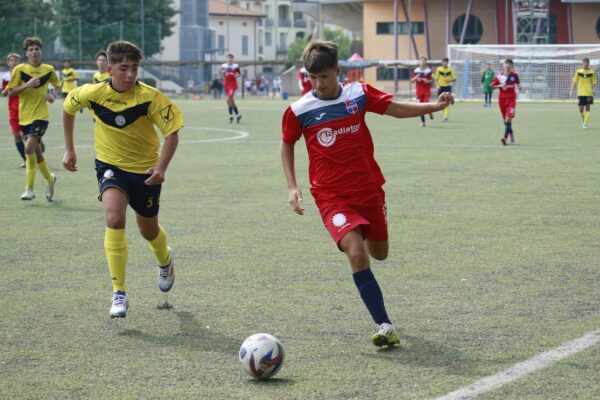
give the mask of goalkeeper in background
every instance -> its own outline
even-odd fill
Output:
[[[573,76],[571,89],[569,94],[570,98],[573,94],[575,88],[577,85],[577,91],[579,111],[582,118],[582,128],[587,129],[587,124],[589,120],[590,112],[590,107],[593,102],[593,95],[596,83],[597,83],[595,72],[589,68],[589,58],[583,58],[582,63],[582,68],[578,69]]]
[[[484,107],[491,107],[492,94],[493,90],[491,86],[492,82],[494,79],[494,72],[491,68],[491,66],[488,62],[482,72],[482,76],[481,81],[482,85],[482,89],[484,96]]]

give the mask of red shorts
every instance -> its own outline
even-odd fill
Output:
[[[431,96],[431,92],[430,91],[428,92],[418,92],[416,95],[416,97],[419,103],[428,103],[430,100]]]
[[[323,201],[316,202],[320,212],[323,223],[336,244],[349,232],[360,226],[364,238],[373,241],[384,241],[388,240],[388,235],[386,213],[386,206],[383,197],[379,204],[367,205],[352,205]]]
[[[235,86],[227,86],[226,85],[225,90],[226,97],[230,97],[230,98],[234,97],[235,93],[237,89],[237,87]]]
[[[19,124],[19,120],[18,107],[17,109],[13,109],[9,108],[9,123],[11,128],[12,134],[16,136],[20,135],[21,130]]]
[[[516,110],[516,97],[499,97],[498,102],[500,109],[503,118],[514,118]]]

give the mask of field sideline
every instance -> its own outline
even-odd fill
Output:
[[[176,254],[177,280],[167,300],[175,306],[169,311],[156,309],[165,299],[156,286],[156,268],[152,254],[136,230],[132,212],[128,214],[129,261],[127,279],[131,308],[125,321],[108,319],[111,291],[103,252],[104,223],[93,170],[92,121],[88,114],[77,116],[78,173],[70,173],[62,168],[62,133],[59,103],[51,104],[51,124],[45,139],[49,166],[58,176],[54,203],[44,201],[44,180],[36,176],[37,199],[29,203],[19,200],[25,177],[8,128],[6,100],[0,100],[0,155],[3,297],[5,304],[0,321],[0,398],[27,399],[186,398],[193,399],[426,399],[445,395],[600,328],[600,190],[598,184],[600,133],[600,112],[593,107],[589,130],[582,131],[575,103],[518,103],[514,129],[518,145],[502,147],[499,140],[503,127],[496,102],[490,110],[477,103],[456,103],[446,124],[439,114],[422,129],[418,119],[400,120],[372,115],[368,118],[379,162],[385,175],[391,246],[389,259],[373,266],[384,293],[388,312],[401,333],[401,348],[380,352],[369,342],[375,328],[356,291],[344,255],[338,252],[325,231],[308,190],[306,153],[303,141],[297,145],[297,174],[305,195],[306,216],[299,217],[290,210],[279,157],[281,115],[288,102],[246,98],[238,102],[243,123],[228,125],[224,100],[177,100],[186,120],[179,148],[163,186],[160,216]],[[477,399],[600,399],[600,346],[596,345],[483,395]],[[254,382],[240,369],[236,352],[247,335],[268,331],[283,340],[287,359],[275,380]]]

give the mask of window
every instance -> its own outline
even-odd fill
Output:
[[[225,50],[225,36],[223,35],[218,35],[218,44],[219,54],[224,54]]]
[[[394,26],[393,22],[378,22],[376,25],[376,34],[381,35],[385,34],[394,35],[393,26]],[[424,21],[412,21],[410,25],[412,26],[412,34],[424,34]],[[398,34],[405,35],[409,34],[409,22],[398,22]]]
[[[388,81],[394,81],[394,75],[393,68],[381,67],[377,69],[377,80]],[[398,73],[397,74],[399,80],[410,80],[410,69],[406,68],[397,68]]]
[[[470,15],[469,18],[464,38],[463,44],[475,44],[479,42],[481,38],[483,31],[483,26],[479,18],[474,15]],[[466,15],[462,15],[455,20],[453,24],[453,36],[455,41],[459,44],[462,31],[466,17]]]
[[[305,33],[301,31],[297,32],[296,33],[296,39],[304,39],[304,37]]]
[[[289,18],[289,13],[290,7],[286,5],[280,5],[278,8],[278,15],[280,20],[288,20]]]
[[[270,32],[265,32],[265,45],[268,46],[272,46],[272,33]]]
[[[242,35],[242,55],[248,55],[249,49],[249,39],[247,35]]]
[[[293,19],[294,21],[299,20],[303,20],[303,13],[301,12],[294,11],[293,14]]]
[[[269,5],[265,5],[264,8],[264,14],[268,17],[266,18],[270,17],[271,6]]]

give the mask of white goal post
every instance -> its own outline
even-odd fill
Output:
[[[600,65],[600,44],[587,44],[585,45],[449,45],[447,51],[448,58],[457,75],[457,80],[453,86],[456,98],[463,100],[478,100],[483,99],[481,80],[481,73],[486,63],[490,63],[493,71],[498,74],[502,69],[503,59],[510,58],[514,60],[514,70],[519,73],[520,79],[524,92],[519,95],[519,100],[568,100],[574,72],[581,66],[581,60],[586,57],[590,59],[590,68],[598,74]],[[600,93],[597,84],[595,98]]]

